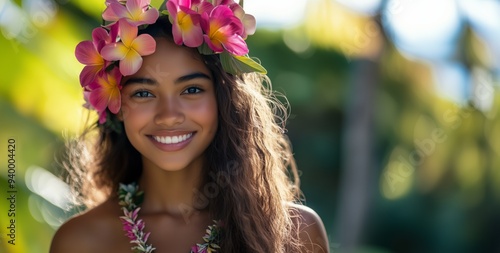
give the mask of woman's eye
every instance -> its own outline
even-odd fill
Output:
[[[183,93],[186,94],[193,94],[202,92],[202,89],[201,89],[197,87],[190,87],[186,89]]]
[[[138,91],[134,93],[133,96],[134,97],[152,97],[153,95],[148,91]]]

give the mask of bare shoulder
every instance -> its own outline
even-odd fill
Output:
[[[80,214],[70,219],[62,225],[56,232],[52,240],[50,251],[52,253],[72,252],[77,253],[102,252],[106,245],[112,244],[115,239],[113,236],[116,232],[115,230],[120,229],[120,222],[117,218],[119,214],[115,213],[120,210],[115,207],[112,201],[106,201],[100,205],[82,214]],[[118,231],[117,235],[122,235],[122,231]]]
[[[303,252],[328,253],[329,251],[328,239],[324,225],[321,219],[317,213],[312,209],[306,206],[298,204],[291,203],[289,204],[292,214],[294,223],[298,229],[298,234],[301,242],[304,246]]]

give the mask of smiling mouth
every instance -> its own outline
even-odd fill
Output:
[[[153,139],[158,142],[164,144],[175,144],[180,143],[185,141],[193,136],[193,133],[189,133],[189,134],[180,135],[176,136],[152,136]]]

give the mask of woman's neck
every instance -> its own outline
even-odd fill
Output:
[[[143,159],[143,171],[139,183],[141,190],[145,193],[143,203],[141,209],[143,214],[166,214],[178,218],[185,218],[199,212],[195,208],[200,208],[196,203],[198,190],[203,181],[202,178],[204,159],[197,159],[187,167],[181,170],[175,171],[167,171],[162,169],[145,159]]]

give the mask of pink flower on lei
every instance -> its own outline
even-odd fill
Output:
[[[88,88],[88,86],[84,88],[83,95],[85,103],[84,103],[83,107],[88,109],[91,110],[95,110],[97,111],[91,104],[90,101],[90,96],[91,92]],[[106,121],[107,115],[106,110],[104,110],[99,112],[98,113],[99,119],[99,123],[103,125]]]
[[[126,1],[110,0],[106,0],[107,9],[102,13],[102,18],[107,21],[115,22],[121,19],[124,19],[132,25],[137,26],[145,24],[152,24],[158,19],[159,13],[156,8],[149,8],[150,4],[150,0],[130,0]],[[126,2],[124,6],[123,2]]]
[[[256,22],[255,17],[249,14],[246,14],[242,7],[238,4],[234,3],[230,5],[229,6],[234,13],[235,16],[239,18],[242,23],[244,27],[243,32],[240,36],[244,39],[246,39],[248,35],[252,35],[255,33],[256,29]]]
[[[181,45],[183,44],[189,47],[196,47],[200,46],[203,42],[203,38],[202,31],[200,23],[200,15],[192,9],[196,9],[196,4],[199,4],[199,1],[183,0],[171,0],[166,2],[166,6],[169,13],[172,24],[172,31],[175,44]]]
[[[103,74],[105,68],[109,66],[110,62],[105,60],[100,53],[100,52],[104,46],[111,43],[116,41],[118,30],[118,26],[111,26],[109,32],[103,28],[99,27],[94,29],[92,33],[92,41],[83,41],[79,43],[76,47],[75,52],[76,57],[79,62],[86,65],[83,69],[80,74],[80,82],[83,88],[87,86],[95,79],[97,75]]]
[[[228,6],[222,5],[218,5],[209,12],[202,13],[202,27],[205,33],[204,39],[207,44],[214,52],[219,53],[223,52],[225,50],[232,54],[240,56],[247,54],[249,50],[245,42],[241,36],[244,32],[244,28],[240,20],[236,17]]]
[[[256,22],[255,17],[249,14],[246,14],[244,10],[238,3],[234,2],[234,0],[216,0],[214,4],[215,6],[220,5],[225,5],[229,7],[233,12],[236,17],[238,17],[242,23],[244,27],[242,34],[240,34],[243,39],[246,39],[248,35],[252,35],[255,33],[256,29]]]
[[[89,104],[96,110],[98,111],[100,118],[99,120],[101,124],[106,120],[106,116],[105,112],[107,107],[112,113],[116,114],[120,110],[121,102],[121,93],[120,95],[121,86],[120,84],[122,76],[117,68],[113,68],[109,73],[105,73],[97,76],[97,77],[88,87],[87,95]],[[85,97],[85,91],[84,94]]]
[[[101,52],[103,59],[110,61],[119,61],[119,68],[122,75],[126,76],[131,75],[137,72],[141,66],[143,61],[142,56],[153,54],[156,48],[156,43],[152,36],[148,34],[142,34],[137,37],[138,28],[121,19],[118,23],[120,31],[121,41],[109,44],[104,47]]]

